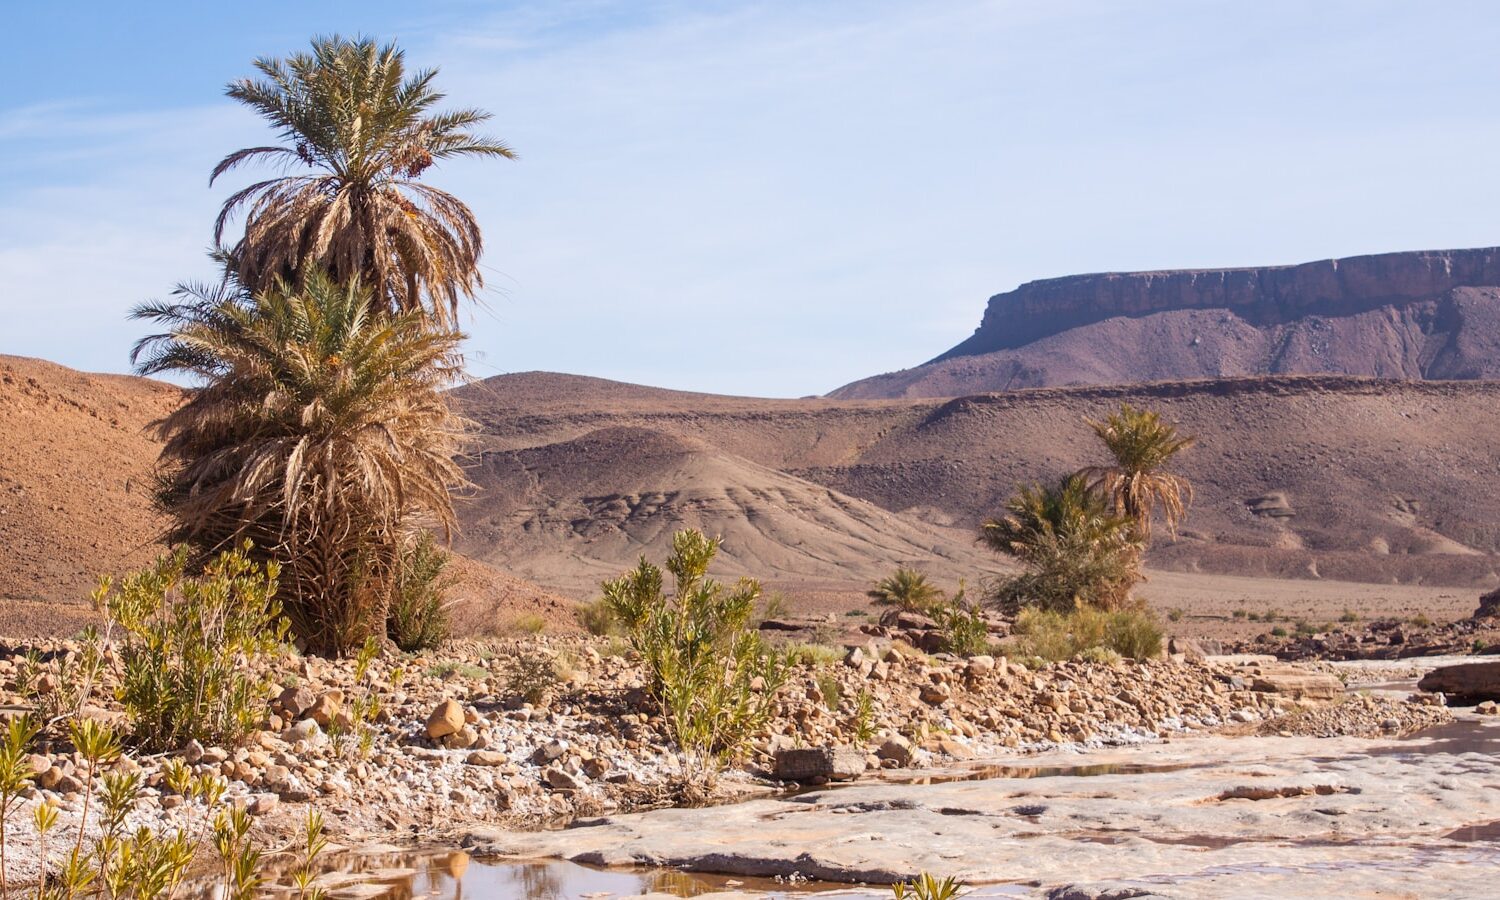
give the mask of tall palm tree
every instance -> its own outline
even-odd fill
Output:
[[[216,245],[236,212],[244,211],[244,235],[226,254],[237,281],[254,294],[274,287],[279,279],[295,285],[312,269],[322,270],[338,282],[357,277],[373,289],[372,301],[395,313],[424,309],[440,325],[453,328],[460,300],[483,286],[478,264],[482,249],[481,233],[472,211],[457,197],[417,180],[436,161],[465,156],[515,158],[513,151],[500,141],[475,135],[468,130],[491,117],[478,109],[432,110],[445,97],[433,88],[436,69],[407,74],[403,53],[393,45],[335,37],[315,38],[309,52],[255,60],[264,78],[231,82],[226,94],[252,108],[280,132],[283,145],[244,148],[225,157],[213,170],[210,183],[244,163],[258,160],[305,171],[260,181],[233,194],[223,205],[215,226]]]
[[[867,594],[876,605],[891,606],[907,611],[926,612],[942,602],[945,597],[945,592],[929,582],[924,574],[912,568],[898,567],[892,575],[878,582]]]
[[[1177,454],[1196,443],[1196,437],[1181,435],[1175,426],[1163,420],[1158,413],[1122,404],[1119,411],[1108,415],[1103,422],[1088,422],[1114,459],[1114,465],[1086,467],[1080,473],[1093,489],[1108,497],[1115,512],[1131,519],[1143,541],[1150,538],[1155,510],[1159,507],[1163,522],[1173,537],[1192,500],[1193,490],[1188,479],[1164,470]]]
[[[1074,475],[1055,487],[1036,485],[1022,487],[1006,505],[1004,515],[983,522],[978,540],[992,549],[1016,559],[1026,568],[1025,574],[1002,582],[998,598],[1003,606],[1035,605],[1066,612],[1082,604],[1108,609],[1124,606],[1139,576],[1140,540],[1130,519],[1114,513],[1105,497],[1090,489],[1083,476]]]
[[[173,537],[209,553],[249,537],[260,555],[281,561],[284,604],[298,632],[316,652],[342,654],[384,631],[387,605],[403,548],[418,521],[449,530],[455,523],[450,491],[467,483],[453,459],[463,422],[452,417],[444,390],[459,373],[458,332],[432,328],[421,310],[387,317],[371,310],[370,293],[355,280],[342,284],[313,271],[296,290],[282,287],[250,296],[232,284],[216,289],[181,290],[176,302],[145,304],[132,314],[167,329],[138,342],[132,357],[142,374],[175,373],[201,382],[181,407],[156,424],[164,445],[157,504],[176,521]]]

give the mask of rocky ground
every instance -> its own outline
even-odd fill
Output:
[[[538,635],[519,640],[466,643],[434,653],[375,660],[362,684],[355,681],[355,662],[296,657],[279,662],[272,675],[283,687],[267,706],[261,728],[238,747],[186,746],[178,754],[195,769],[228,779],[230,797],[260,818],[262,838],[272,846],[299,827],[308,803],[323,811],[337,839],[423,842],[445,830],[487,823],[513,829],[668,805],[681,798],[681,774],[657,713],[645,695],[642,669],[616,646],[596,640]],[[1350,696],[1338,676],[1255,657],[1202,660],[1180,654],[1158,661],[1109,664],[1063,663],[1030,670],[1001,658],[928,655],[900,641],[869,639],[820,663],[803,663],[778,697],[777,714],[744,766],[728,772],[717,787],[719,800],[782,791],[790,779],[815,784],[939,766],[976,758],[1141,744],[1189,733],[1374,734],[1394,737],[1449,720],[1446,708],[1381,696]],[[36,782],[8,824],[13,879],[36,873],[29,806],[56,804],[68,828],[82,809],[84,766],[65,742],[54,738],[31,759]],[[206,813],[167,789],[160,774],[166,757],[129,755],[117,765],[144,769],[148,786],[132,823],[159,829],[204,820]],[[76,649],[66,643],[12,648],[0,661],[1,706],[22,709],[37,698],[14,690],[26,648],[55,659]],[[106,680],[84,709],[86,715],[117,719]],[[350,712],[373,696],[381,705],[364,741]]]

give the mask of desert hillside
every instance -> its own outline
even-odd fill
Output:
[[[1099,449],[1085,423],[1125,401],[1157,408],[1201,439],[1180,466],[1199,488],[1187,528],[1176,543],[1163,542],[1151,559],[1156,567],[1240,575],[1478,586],[1494,583],[1500,522],[1488,501],[1500,426],[1489,412],[1500,398],[1500,385],[1484,382],[1404,382],[1342,377],[1250,378],[1119,387],[1028,390],[947,400],[861,401],[747,399],[658,391],[591,379],[533,373],[494,378],[460,389],[467,413],[480,424],[484,460],[477,478],[502,490],[482,491],[465,508],[471,553],[485,553],[477,544],[504,545],[502,523],[532,521],[531,542],[550,528],[573,548],[634,545],[624,535],[662,526],[640,515],[641,494],[653,510],[705,509],[697,481],[663,476],[668,464],[617,461],[598,448],[599,434],[626,428],[642,446],[668,447],[702,471],[749,473],[768,483],[773,470],[899,515],[902,529],[923,523],[964,543],[978,522],[996,511],[1018,483],[1055,477],[1098,459]],[[720,528],[764,529],[759,504],[716,519]]]
[[[87,598],[101,574],[116,574],[147,564],[164,550],[158,540],[165,524],[151,509],[152,470],[160,448],[147,426],[170,411],[180,396],[180,389],[152,379],[83,373],[45,361],[0,355],[0,546],[4,546],[6,565],[0,568],[0,613],[6,618],[6,635],[71,634],[92,619]],[[560,628],[572,627],[571,601],[478,561],[459,559],[455,566],[455,623],[468,633],[482,633],[523,615],[540,614]]]
[[[981,392],[1080,384],[1109,384],[1273,374],[1336,374],[1408,379],[1475,379],[1500,377],[1500,248],[1392,253],[1277,267],[1092,274],[1034,281],[990,298],[980,326],[971,337],[922,366],[857,381],[830,395],[845,399],[896,397],[952,397]]]

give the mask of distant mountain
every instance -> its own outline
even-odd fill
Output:
[[[856,381],[829,394],[838,399],[945,397],[1032,387],[1126,383],[1276,374],[1339,374],[1401,379],[1500,379],[1500,248],[1477,249],[1391,253],[1276,267],[1093,274],[1034,281],[991,298],[979,327],[970,338],[922,366]]]

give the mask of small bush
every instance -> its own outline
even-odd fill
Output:
[[[1286,637],[1288,633],[1287,629],[1278,625],[1271,629],[1270,634],[1274,637]]]
[[[509,684],[510,689],[526,702],[536,706],[544,706],[559,686],[564,674],[557,660],[550,655],[534,649],[524,649],[514,654]]]
[[[1359,616],[1351,610],[1345,609],[1339,618],[1340,623],[1354,623],[1359,621]]]
[[[619,624],[605,599],[601,598],[588,603],[579,604],[576,614],[579,623],[589,634],[602,637],[616,635],[619,629]]]
[[[930,582],[924,574],[912,568],[898,567],[892,575],[878,582],[867,594],[875,605],[892,607],[900,610],[926,614],[940,606],[945,598],[944,592]]]
[[[962,586],[952,600],[941,603],[931,609],[931,615],[938,625],[942,635],[945,650],[959,656],[967,657],[985,653],[988,649],[989,626],[979,608],[968,603],[964,598],[964,591]]]
[[[922,872],[916,880],[910,883],[898,883],[892,886],[892,900],[956,900],[963,893],[964,885],[951,877],[940,880],[928,873]]]
[[[429,677],[445,680],[456,677],[472,680],[479,680],[485,678],[488,674],[486,670],[477,666],[470,664],[449,661],[437,663],[427,668],[426,673]]]
[[[402,651],[410,652],[435,647],[448,637],[450,629],[449,611],[452,605],[446,596],[453,584],[453,579],[445,573],[452,555],[439,547],[430,533],[424,531],[417,541],[403,551],[394,581],[392,596],[388,611],[387,634]]]
[[[817,679],[817,686],[825,707],[831,712],[836,712],[842,707],[842,688],[836,676],[831,673],[823,673]]]
[[[1249,616],[1248,612],[1243,608],[1232,610],[1232,617],[1237,620],[1243,620],[1248,618]],[[1252,622],[1255,619],[1251,618]]]
[[[1123,610],[1110,612],[1084,607],[1072,613],[1051,612],[1037,609],[1023,610],[1016,621],[1014,630],[1018,638],[1019,655],[1039,657],[1050,662],[1063,661],[1079,657],[1093,648],[1102,648],[1122,656],[1139,660],[1160,656],[1163,631],[1151,614],[1141,610]]]
[[[1098,664],[1117,665],[1123,658],[1120,653],[1112,649],[1101,646],[1086,648],[1078,657],[1081,661]]]
[[[766,724],[774,708],[775,696],[788,675],[787,657],[769,652],[758,631],[747,628],[762,592],[758,583],[744,578],[730,590],[706,576],[720,543],[690,529],[674,534],[666,569],[676,583],[672,597],[663,592],[663,571],[644,559],[634,570],[603,586],[603,596],[622,625],[633,648],[642,655],[649,675],[649,690],[661,706],[672,735],[682,753],[687,786],[700,779],[710,784],[725,761],[742,756],[752,735]]]
[[[870,743],[876,734],[873,697],[868,689],[862,688],[856,698],[854,711],[850,727],[857,743],[862,745]]]
[[[544,617],[538,613],[523,613],[509,620],[506,624],[505,630],[511,633],[534,635],[540,634],[546,630],[547,623]]]
[[[1174,608],[1169,611],[1167,617],[1170,622],[1175,623],[1179,622],[1185,617],[1185,610],[1179,607],[1180,608]]]
[[[842,660],[843,654],[838,648],[816,643],[801,642],[789,645],[783,651],[789,664],[794,665],[806,665],[816,668],[838,663]]]
[[[194,738],[206,744],[232,745],[252,731],[264,713],[264,702],[274,683],[267,677],[248,674],[257,668],[247,662],[283,652],[288,626],[274,598],[279,570],[275,562],[260,566],[248,559],[248,545],[241,550],[223,552],[206,566],[201,576],[185,577],[186,555],[182,552],[158,560],[154,566],[126,577],[116,590],[107,578],[95,595],[95,602],[122,634],[117,646],[124,672],[117,693],[131,721],[133,740],[142,748],[156,751],[175,750]]]
[[[1410,624],[1421,628],[1429,627],[1433,624],[1432,620],[1425,614],[1420,613],[1409,620]]]

